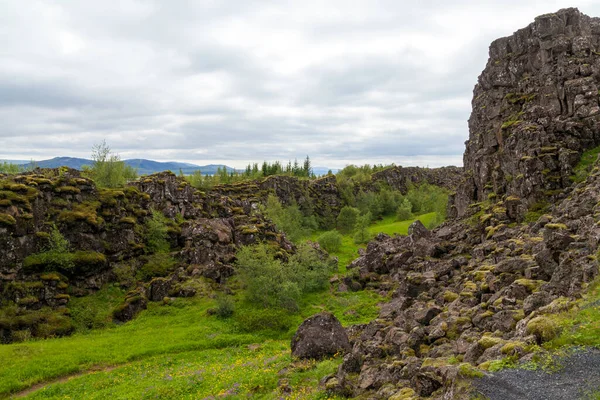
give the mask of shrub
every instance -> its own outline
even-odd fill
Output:
[[[296,253],[290,259],[287,265],[291,270],[292,274],[291,279],[300,289],[302,293],[307,293],[314,292],[326,289],[329,285],[329,277],[333,271],[332,265],[327,262],[327,260],[323,260],[314,248],[305,243],[299,246]]]
[[[328,252],[338,252],[342,245],[342,235],[338,232],[334,230],[323,233],[317,240],[321,247]]]
[[[283,308],[289,311],[294,311],[298,309],[297,303],[301,294],[324,289],[328,284],[328,278],[331,272],[331,266],[324,260],[320,259],[318,253],[308,245],[299,246],[297,253],[290,258],[288,263],[284,263],[280,260],[275,258],[273,249],[264,243],[252,246],[247,246],[240,249],[237,254],[237,265],[240,271],[241,279],[245,286],[245,295],[248,302],[263,308]]]
[[[349,233],[353,231],[355,227],[357,219],[361,212],[357,208],[346,206],[341,209],[340,213],[337,218],[337,226],[339,230],[343,233]]]
[[[93,165],[89,168],[85,170],[96,183],[100,187],[111,188],[124,186],[127,181],[137,178],[137,171],[120,159],[119,155],[113,153],[104,140],[102,143],[94,145],[92,152]]]
[[[72,254],[69,252],[70,244],[68,240],[63,236],[54,224],[49,234],[48,243],[44,251],[26,257],[23,262],[23,267],[26,269],[35,271],[52,270],[71,270],[74,266],[74,262]]]
[[[235,306],[234,302],[232,298],[224,294],[219,294],[216,298],[216,314],[218,317],[223,319],[231,317],[234,314]]]
[[[413,218],[412,209],[413,207],[409,200],[405,198],[398,207],[396,211],[396,216],[398,221],[403,221],[408,220]]]
[[[286,207],[282,206],[278,198],[272,194],[268,196],[266,204],[261,210],[277,227],[281,231],[285,232],[289,239],[295,242],[308,235],[311,231],[315,230],[318,226],[314,215],[305,216],[296,204],[292,204]]]
[[[140,269],[137,274],[138,279],[143,280],[147,280],[151,279],[155,277],[163,277],[167,275],[173,269],[176,264],[176,260],[173,259],[169,254],[165,253],[157,253],[152,255],[146,256],[146,261]]]
[[[366,243],[370,240],[371,236],[368,228],[371,222],[371,212],[366,212],[368,213],[357,218],[357,221],[355,227],[356,233],[354,238],[355,244],[361,244]]]
[[[148,219],[145,224],[145,233],[146,249],[151,253],[164,253],[170,250],[168,231],[168,219],[160,212],[155,210],[151,210],[151,218]]]
[[[245,309],[244,312],[237,312],[234,318],[238,329],[244,332],[268,331],[279,332],[283,332],[287,331],[292,327],[293,323],[292,317],[286,310],[278,309],[253,309]]]

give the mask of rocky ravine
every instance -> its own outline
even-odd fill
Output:
[[[350,265],[361,283],[391,297],[390,301],[382,306],[379,318],[366,325],[350,328],[352,350],[347,354],[337,373],[322,382],[330,391],[347,396],[374,399],[410,399],[423,398],[452,399],[469,398],[469,388],[463,383],[474,367],[486,368],[490,361],[508,356],[526,360],[533,346],[551,339],[558,332],[545,315],[566,310],[598,274],[597,250],[600,239],[600,165],[598,161],[586,181],[574,186],[569,178],[581,152],[600,143],[600,132],[597,82],[600,78],[600,19],[589,18],[574,8],[539,17],[528,27],[507,38],[498,39],[490,46],[490,59],[475,88],[469,138],[465,155],[466,178],[453,198],[451,213],[455,218],[430,233],[419,223],[411,226],[409,237],[379,236],[369,244],[366,253]],[[554,202],[534,223],[522,223],[524,214],[532,204],[541,201]]]

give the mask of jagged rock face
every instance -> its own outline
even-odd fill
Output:
[[[573,8],[537,17],[534,23],[508,37],[498,39],[491,44],[488,62],[475,87],[472,104],[473,109],[469,122],[469,138],[464,155],[464,166],[467,176],[454,199],[453,217],[465,215],[469,202],[507,195],[519,199],[522,204],[520,212],[541,199],[554,196],[571,183],[569,177],[582,151],[600,145],[600,108],[599,104],[600,60],[600,19],[588,17]]]
[[[408,191],[410,185],[418,185],[422,183],[426,183],[452,190],[456,190],[463,177],[463,169],[458,167],[449,166],[449,167],[434,168],[406,167],[396,166],[391,168],[387,168],[381,171],[374,173],[372,177],[373,182],[384,181],[393,189],[398,190],[404,194]]]
[[[348,267],[363,286],[378,288],[382,294],[391,294],[391,301],[381,306],[379,317],[369,324],[352,328],[350,337],[351,349],[337,373],[325,381],[334,392],[352,397],[390,398],[389,384],[395,385],[396,390],[411,390],[421,396],[431,396],[436,399],[469,398],[467,394],[460,393],[459,370],[448,361],[453,357],[483,368],[484,363],[510,355],[518,359],[527,355],[526,347],[549,339],[534,328],[547,314],[563,311],[571,299],[579,297],[587,284],[598,276],[598,262],[595,256],[600,240],[600,229],[597,224],[600,218],[600,169],[595,169],[586,181],[573,188],[568,197],[557,205],[552,214],[542,216],[535,224],[514,225],[505,213],[503,220],[485,217],[494,206],[482,211],[482,218],[449,221],[431,233],[419,224],[411,226],[411,236],[404,237],[380,235],[368,245],[366,253]]]
[[[243,202],[215,193],[206,194],[191,187],[189,183],[169,172],[155,174],[131,183],[126,188],[112,189],[96,188],[94,182],[84,177],[76,170],[61,168],[8,176],[0,175],[0,306],[11,315],[0,319],[1,341],[10,341],[18,331],[36,336],[36,321],[28,315],[37,311],[59,314],[61,324],[53,334],[66,334],[72,331],[68,316],[64,315],[70,294],[81,296],[100,288],[106,283],[116,281],[128,287],[134,285],[136,275],[148,260],[144,235],[145,225],[153,210],[161,211],[167,218],[169,240],[173,251],[169,256],[188,268],[168,271],[169,278],[154,280],[150,285],[148,296],[152,302],[162,300],[166,295],[189,296],[195,293],[194,285],[183,284],[201,276],[219,282],[233,274],[234,255],[240,246],[266,240],[291,254],[295,248],[274,226],[260,215],[250,215]],[[54,225],[68,241],[74,265],[70,267],[51,265],[42,258],[36,261],[35,254],[47,248]],[[126,301],[114,316],[116,320],[125,321],[135,316],[146,304],[147,299],[144,287],[138,287],[139,293]]]

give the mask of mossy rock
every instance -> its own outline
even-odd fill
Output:
[[[389,396],[389,400],[416,400],[420,398],[412,388],[404,388],[390,397]]]
[[[549,317],[545,316],[541,316],[534,318],[528,322],[526,329],[527,334],[534,335],[539,343],[547,342],[557,337],[560,331],[558,324],[554,320]]]
[[[81,193],[81,190],[79,188],[72,186],[59,186],[54,188],[55,192],[59,193],[70,194],[77,194]]]
[[[545,228],[555,230],[566,230],[568,229],[567,225],[560,223],[549,223],[545,225]]]
[[[15,218],[8,214],[2,213],[0,213],[0,226],[4,225],[5,226],[13,226],[17,223],[16,222]]]
[[[444,301],[450,303],[459,298],[459,296],[458,294],[451,291],[445,291],[443,295],[443,297]]]
[[[484,348],[485,349],[491,348],[492,347],[504,341],[500,338],[491,336],[483,336],[478,340],[478,344]]]

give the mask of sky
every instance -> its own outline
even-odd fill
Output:
[[[86,0],[0,0],[0,159],[39,160],[62,156],[90,158],[92,147],[104,140],[122,158],[139,158],[202,164],[221,163],[241,169],[250,162],[300,160],[309,155],[313,165],[339,169],[349,164],[385,164],[430,166],[462,165],[473,88],[488,59],[488,45],[498,37],[507,36],[532,22],[536,16],[572,6],[591,16],[600,16],[600,5],[598,1],[460,0],[385,1],[319,0],[200,0],[196,1]]]

